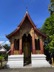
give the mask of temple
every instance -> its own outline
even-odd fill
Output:
[[[6,36],[10,41],[11,45],[11,54],[20,54],[24,53],[24,48],[27,53],[27,51],[31,51],[31,53],[35,54],[39,53],[37,54],[43,54],[44,52],[44,39],[47,37],[39,31],[36,27],[32,20],[31,19],[29,14],[28,13],[27,11],[23,19],[19,25],[16,30],[13,31],[13,32]],[[31,50],[29,50],[29,49],[30,49]]]
[[[41,57],[44,56],[42,54],[44,54],[44,41],[46,39],[46,35],[42,34],[37,28],[33,22],[28,12],[26,11],[25,15],[24,16],[23,20],[21,22],[18,27],[16,28],[16,30],[15,30],[13,32],[6,36],[9,40],[11,45],[10,47],[11,54],[14,57],[14,56],[19,56],[19,58],[22,56],[23,59],[20,59],[20,60],[23,60],[23,62],[22,62],[20,67],[23,66],[27,65],[32,63],[32,66],[34,64],[34,61],[35,59],[33,60],[33,56],[30,55],[34,55],[34,59],[36,54],[39,54],[42,55]],[[21,61],[20,61],[19,64]],[[14,59],[15,60],[15,58]],[[22,65],[22,64],[24,64]],[[23,55],[23,56],[22,56]],[[33,61],[32,60],[33,60]],[[40,60],[39,61],[40,61]],[[18,62],[17,62],[18,63]],[[10,64],[10,63],[9,64]],[[44,63],[43,63],[44,64]],[[16,64],[17,65],[17,64]],[[35,66],[35,65],[34,66]]]

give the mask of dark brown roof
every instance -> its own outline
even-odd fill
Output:
[[[38,30],[30,17],[30,16],[27,11],[23,19],[19,25],[13,32],[6,36],[8,39],[17,33],[25,20],[26,17],[29,19],[30,23],[34,29],[35,31],[36,32],[40,35],[44,37],[45,39],[46,37],[47,36],[43,34]]]

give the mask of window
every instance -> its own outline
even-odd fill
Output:
[[[36,50],[40,50],[40,40],[38,39],[39,40],[35,39],[35,46]]]

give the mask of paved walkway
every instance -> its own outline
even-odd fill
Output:
[[[0,69],[0,72],[54,72],[54,68],[20,68],[18,69]]]

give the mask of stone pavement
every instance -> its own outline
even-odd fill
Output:
[[[0,69],[0,72],[54,72],[54,68],[50,67],[52,68],[24,68],[12,69]]]

